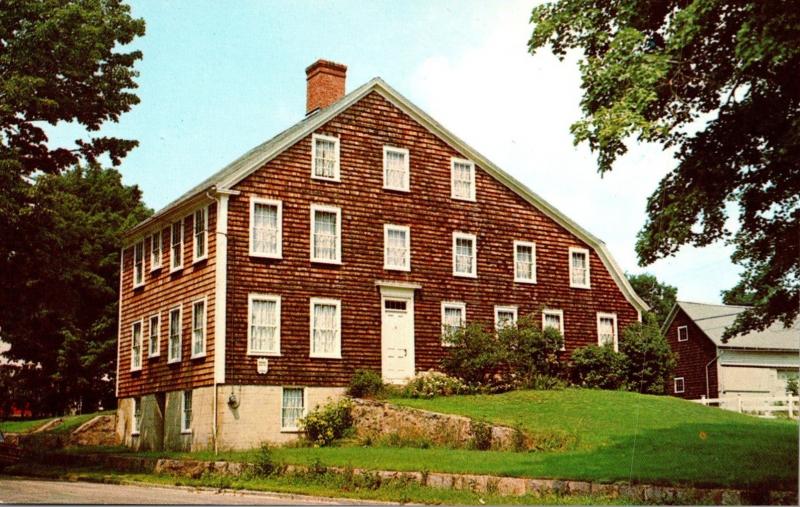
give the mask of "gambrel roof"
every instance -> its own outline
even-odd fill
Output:
[[[296,124],[246,153],[167,205],[152,216],[135,227],[127,235],[128,239],[141,234],[173,212],[193,204],[211,191],[231,191],[235,185],[288,148],[372,92],[376,92],[456,150],[469,158],[489,174],[557,223],[592,247],[629,302],[640,311],[648,310],[648,306],[633,290],[623,272],[611,255],[604,242],[590,233],[446,129],[421,109],[409,101],[380,78],[376,77],[359,87],[328,107],[318,110]]]
[[[796,321],[791,327],[785,328],[781,322],[776,322],[768,328],[761,331],[755,331],[732,338],[726,342],[722,341],[724,331],[733,324],[737,316],[748,309],[747,306],[709,304],[678,301],[674,306],[663,326],[663,330],[668,329],[679,309],[684,311],[687,315],[716,346],[724,348],[741,349],[756,349],[794,351],[800,350],[800,320]]]

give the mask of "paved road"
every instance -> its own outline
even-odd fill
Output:
[[[0,482],[0,503],[77,504],[209,504],[232,505],[283,504],[302,505],[326,503],[335,505],[336,501],[312,497],[303,497],[263,493],[219,493],[207,490],[194,490],[187,488],[157,487],[132,485],[117,485],[82,482],[72,482],[1,477]]]

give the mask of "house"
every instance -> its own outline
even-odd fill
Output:
[[[738,395],[745,396],[785,395],[788,378],[797,377],[800,366],[800,320],[787,329],[778,321],[767,329],[737,336],[724,343],[722,339],[724,331],[733,324],[737,316],[749,307],[744,306],[722,305],[685,302],[676,302],[661,329],[678,358],[671,389],[673,395],[689,399],[734,397]]]
[[[375,369],[388,382],[401,382],[420,371],[436,368],[445,351],[441,329],[474,321],[496,326],[533,312],[544,324],[559,327],[566,339],[565,355],[585,344],[609,343],[616,348],[621,330],[639,319],[645,308],[603,243],[471,148],[377,77],[345,95],[346,66],[321,60],[307,68],[307,115],[298,123],[240,157],[131,230],[121,253],[117,395],[119,402],[118,432],[128,446],[156,449],[247,448],[266,440],[281,442],[297,437],[299,417],[315,406],[341,394],[356,368]]]

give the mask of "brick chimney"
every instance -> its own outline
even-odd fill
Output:
[[[306,68],[307,82],[307,115],[318,109],[324,108],[334,103],[344,96],[345,92],[345,83],[347,66],[321,59]]]

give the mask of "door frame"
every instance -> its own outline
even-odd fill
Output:
[[[386,311],[385,304],[387,300],[401,300],[406,302],[408,314],[411,320],[410,333],[407,350],[411,358],[411,376],[415,375],[416,369],[415,342],[415,323],[414,300],[414,290],[419,287],[416,285],[400,283],[394,285],[387,283],[379,285],[381,294],[380,303],[381,337],[381,376],[385,382],[394,383],[399,383],[404,380],[398,379],[388,379],[385,370],[384,360],[386,353],[386,343],[384,339],[384,315]]]

